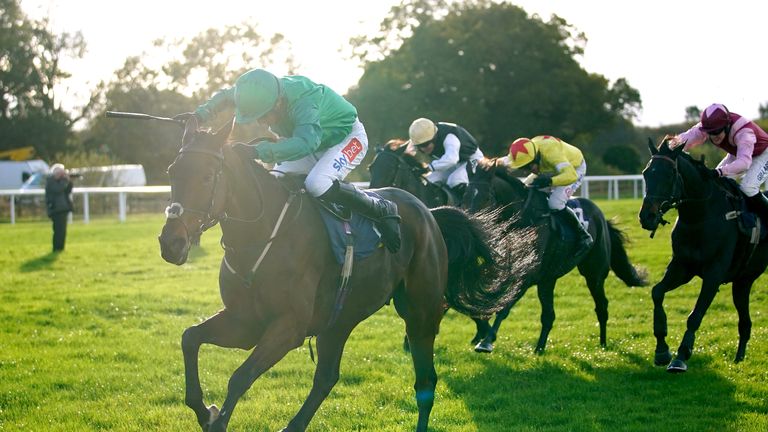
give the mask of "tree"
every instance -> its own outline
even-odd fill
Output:
[[[766,104],[760,104],[758,108],[759,116],[760,119],[768,119],[768,103],[764,103]]]
[[[418,117],[427,117],[437,121],[452,121],[464,126],[479,139],[484,152],[489,155],[500,155],[508,143],[517,137],[544,134],[557,135],[568,141],[579,137],[589,143],[598,132],[635,116],[641,105],[639,93],[622,78],[611,85],[603,76],[585,72],[574,58],[583,52],[586,37],[557,15],[546,23],[536,16],[530,17],[518,6],[478,0],[447,5],[441,0],[417,0],[404,2],[390,11],[390,15],[382,22],[381,34],[370,38],[357,38],[352,41],[354,52],[364,62],[364,74],[357,87],[351,90],[348,97],[358,108],[372,144],[383,143],[390,138],[404,136],[411,121]]]
[[[0,150],[33,145],[38,155],[48,158],[65,149],[71,136],[71,127],[75,120],[63,111],[55,99],[54,86],[62,80],[70,76],[59,67],[61,59],[68,56],[80,57],[84,54],[85,43],[80,32],[74,34],[64,33],[58,35],[48,31],[48,22],[30,20],[22,11],[18,0],[0,0],[0,93]]]
[[[686,107],[685,112],[685,121],[691,123],[695,123],[699,121],[701,114],[701,110],[697,106],[694,105]]]
[[[106,110],[128,111],[170,116],[193,109],[220,88],[231,85],[237,76],[254,67],[266,67],[280,62],[292,71],[294,62],[289,46],[280,34],[264,37],[252,24],[244,23],[219,29],[207,29],[189,40],[157,41],[152,49],[164,53],[172,53],[176,56],[157,66],[149,62],[153,56],[149,53],[127,58],[124,65],[110,82],[102,82],[94,92],[89,109],[97,114],[92,120],[87,131],[82,134],[83,145],[86,150],[104,153],[114,160],[144,165],[149,183],[167,183],[166,168],[177,154],[181,139],[181,129],[169,124],[153,122],[139,123],[135,121],[103,118]],[[217,127],[231,119],[232,113],[224,113],[210,121],[210,126]]]

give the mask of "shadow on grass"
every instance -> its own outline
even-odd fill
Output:
[[[48,269],[58,258],[61,252],[51,252],[39,257],[31,259],[21,264],[19,268],[20,272],[26,273],[38,271]]]
[[[674,375],[651,365],[648,359],[633,354],[623,358],[622,363],[610,366],[595,366],[587,360],[575,359],[568,368],[547,359],[545,353],[532,368],[514,369],[514,364],[530,364],[529,360],[514,356],[487,358],[481,370],[472,376],[463,376],[456,374],[441,374],[441,381],[462,399],[471,414],[478,431],[496,431],[503,424],[503,430],[518,431],[595,431],[610,430],[635,431],[728,430],[739,415],[752,408],[735,400],[734,395],[736,391],[734,385],[716,372],[717,362],[704,354],[688,365],[696,368],[683,375]]]

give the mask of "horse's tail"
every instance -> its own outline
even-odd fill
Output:
[[[443,206],[431,210],[441,230],[448,252],[448,285],[445,296],[449,306],[464,314],[476,317],[488,316],[500,310],[514,298],[520,282],[505,276],[509,273],[502,263],[501,255],[490,244],[500,245],[505,237],[503,225],[493,221],[497,214],[486,212],[469,215],[459,208]]]
[[[624,232],[616,227],[612,221],[607,221],[611,245],[610,267],[616,275],[629,287],[638,286],[645,286],[648,284],[647,277],[647,270],[639,268],[631,264],[627,255],[624,245],[628,243],[629,239]]]

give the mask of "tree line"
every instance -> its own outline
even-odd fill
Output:
[[[393,138],[407,138],[408,125],[418,116],[461,124],[477,137],[486,155],[499,157],[514,138],[542,134],[556,135],[580,147],[586,154],[591,174],[638,173],[645,161],[645,137],[683,130],[694,122],[695,106],[685,110],[690,122],[665,131],[636,128],[632,123],[642,106],[641,94],[623,77],[611,82],[602,75],[584,70],[576,60],[583,54],[588,38],[558,15],[546,21],[512,4],[482,0],[448,3],[444,0],[403,0],[383,18],[378,33],[352,38],[349,55],[363,65],[363,77],[345,96],[357,107],[373,148]],[[69,76],[58,64],[63,57],[82,57],[86,44],[81,34],[53,34],[46,21],[30,20],[21,9],[19,0],[0,0],[0,86],[4,94],[0,103],[0,150],[33,145],[40,158],[76,162],[103,161],[144,164],[150,183],[166,183],[165,169],[177,152],[181,131],[163,124],[116,121],[103,117],[106,110],[133,111],[169,116],[191,110],[217,90],[231,84],[238,75],[251,68],[280,65],[291,73],[298,69],[289,42],[280,34],[265,34],[255,24],[246,22],[217,29],[207,29],[190,39],[157,41],[143,53],[129,57],[113,77],[98,84],[89,101],[75,112],[62,111],[53,86]],[[167,59],[160,67],[149,60],[159,53]],[[226,115],[209,122],[214,128],[226,121]],[[242,129],[235,138],[248,140],[248,129]],[[355,179],[364,179],[367,172],[358,169]],[[74,130],[77,121],[85,121],[85,128]],[[368,163],[375,152],[369,150]]]

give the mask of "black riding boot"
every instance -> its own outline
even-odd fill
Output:
[[[593,238],[580,222],[578,217],[572,209],[566,206],[564,209],[558,211],[558,213],[561,217],[561,220],[568,224],[578,236],[577,250],[574,257],[578,258],[582,256],[590,249],[593,244]]]
[[[373,220],[381,234],[383,243],[391,253],[395,253],[399,250],[401,243],[400,228],[399,226],[401,218],[398,214],[397,205],[393,202],[382,198],[380,199],[373,198],[359,190],[352,184],[339,182],[335,182],[331,189],[320,197],[335,202],[347,207],[351,210]]]
[[[768,221],[768,199],[763,194],[758,192],[755,196],[747,197],[748,202],[750,206],[757,214],[763,221]]]

